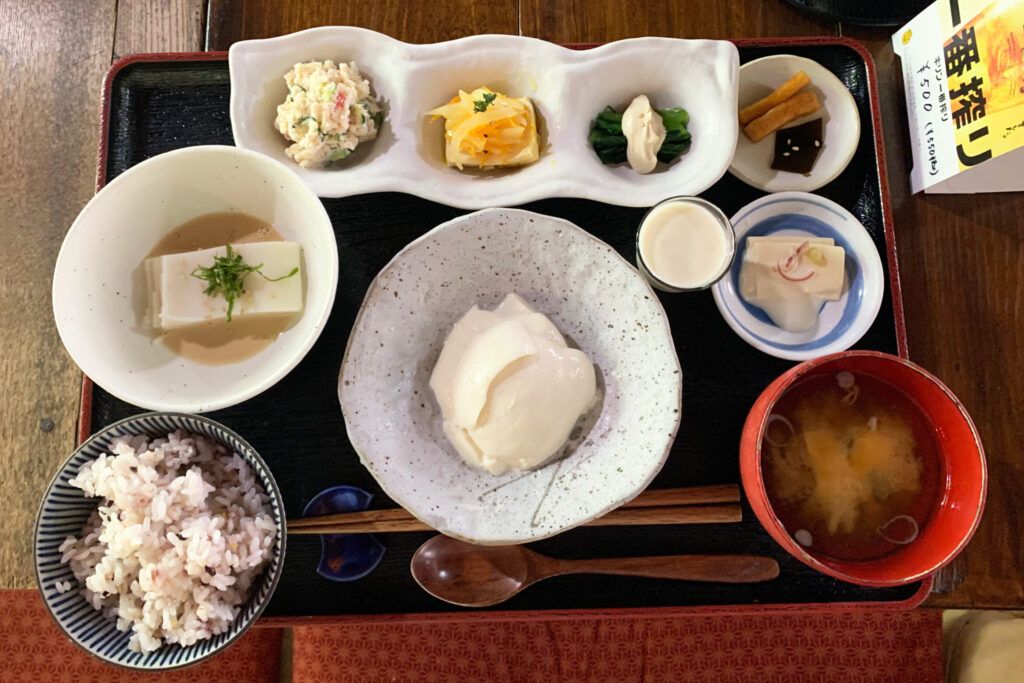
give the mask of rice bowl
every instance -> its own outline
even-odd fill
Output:
[[[35,555],[37,580],[44,602],[56,622],[77,645],[109,663],[150,671],[174,669],[197,663],[226,648],[252,625],[267,604],[282,573],[285,542],[283,505],[280,492],[262,459],[237,434],[211,420],[196,415],[151,413],[130,417],[100,430],[75,451],[55,476],[44,497],[36,522]]]
[[[234,618],[270,554],[276,531],[265,491],[254,478],[251,468],[236,454],[204,437],[177,431],[153,440],[143,435],[115,439],[111,452],[86,465],[68,483],[106,501],[91,515],[80,537],[69,535],[58,549],[83,587],[84,598],[95,608],[116,619],[119,629],[134,632],[128,646],[135,651],[152,652],[165,642],[187,645],[224,631]],[[64,581],[57,591],[66,592],[71,581]]]

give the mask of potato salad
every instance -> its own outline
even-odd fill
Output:
[[[371,94],[369,81],[363,78],[355,62],[336,64],[330,60],[297,64],[284,76],[289,90],[286,100],[278,106],[275,127],[292,143],[286,150],[286,154],[303,168],[318,168],[343,159],[350,155],[359,143],[374,139],[378,133],[382,118],[380,107]]]

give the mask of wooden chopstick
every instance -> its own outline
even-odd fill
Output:
[[[742,519],[739,505],[723,504],[739,502],[739,490],[737,485],[717,485],[713,486],[654,490],[646,491],[617,509],[587,524],[597,526],[622,525],[738,522]],[[430,526],[413,517],[409,512],[401,508],[388,509],[326,515],[300,519],[288,523],[288,532],[294,534],[375,533],[432,530]]]
[[[734,484],[676,488],[644,491],[632,500],[623,504],[622,508],[663,507],[738,502],[740,498],[739,487]],[[378,521],[413,520],[413,515],[403,508],[391,508],[348,513],[341,513],[309,517],[291,521],[288,525],[289,531],[307,527],[330,525],[361,524]]]
[[[664,507],[619,508],[585,524],[587,526],[619,526],[685,524],[723,523],[738,522],[742,520],[741,507],[737,504],[711,504]],[[309,534],[375,533],[420,531],[433,530],[430,526],[413,517],[404,519],[374,520],[352,523],[303,526],[295,528],[289,523],[288,534]]]
[[[584,524],[588,526],[616,526],[717,523],[732,523],[742,521],[742,513],[739,504],[711,504],[670,507],[620,508]]]
[[[734,503],[740,501],[740,493],[739,486],[734,484],[702,486],[649,490],[645,490],[632,500],[623,504],[620,509],[627,508],[659,507],[697,505],[720,503]]]

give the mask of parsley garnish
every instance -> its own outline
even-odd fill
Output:
[[[228,303],[226,316],[229,323],[232,318],[233,307],[236,299],[244,293],[244,280],[250,273],[256,273],[268,281],[277,281],[294,276],[300,270],[297,266],[288,274],[275,278],[269,278],[259,271],[264,264],[253,266],[244,263],[241,254],[234,252],[230,245],[226,245],[226,256],[214,256],[214,264],[210,267],[196,267],[191,275],[208,283],[203,293],[209,296],[223,296]]]
[[[484,93],[481,100],[474,101],[474,110],[477,112],[484,112],[493,102],[497,98],[497,93]]]

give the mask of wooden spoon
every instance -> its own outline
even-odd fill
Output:
[[[414,578],[424,590],[443,601],[466,607],[485,607],[503,602],[537,581],[553,576],[576,573],[610,574],[699,581],[734,583],[750,583],[775,579],[779,573],[778,563],[771,558],[749,555],[683,555],[648,557],[622,557],[602,559],[564,560],[541,555],[522,546],[477,546],[439,534],[421,545],[412,558],[411,571]]]

